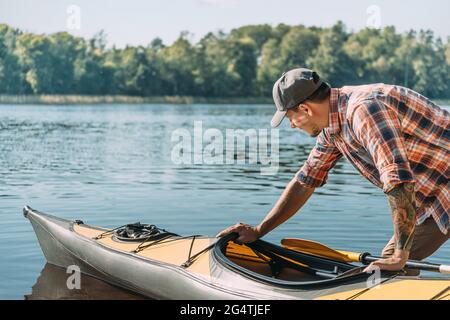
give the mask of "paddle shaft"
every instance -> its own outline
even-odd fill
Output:
[[[282,245],[292,250],[335,259],[346,262],[359,262],[366,264],[382,259],[382,257],[373,256],[369,253],[362,253],[341,251],[330,248],[323,244],[305,239],[282,239]],[[407,260],[405,267],[407,268],[438,272],[444,274],[450,274],[450,265],[436,264],[412,260]]]
[[[450,274],[449,266],[436,264],[425,262],[416,261],[412,260],[408,260],[405,265],[406,268],[423,270],[424,271],[432,271],[442,273]],[[371,262],[373,262],[384,258],[375,256],[361,254],[360,262],[365,263],[363,264],[368,264]]]

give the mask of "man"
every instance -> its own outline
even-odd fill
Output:
[[[370,269],[376,266],[381,269],[394,271],[403,269],[408,259],[420,260],[429,256],[448,240],[450,201],[449,179],[450,147],[450,114],[419,94],[405,87],[378,84],[332,88],[320,79],[317,73],[311,70],[300,68],[285,73],[274,85],[273,96],[277,110],[272,120],[272,126],[277,127],[286,116],[289,120],[292,128],[298,128],[317,138],[316,144],[302,168],[289,183],[274,207],[260,224],[255,227],[240,223],[222,231],[218,236],[223,236],[231,232],[237,232],[239,236],[236,241],[240,243],[252,242],[263,236],[293,216],[308,200],[316,188],[324,185],[329,171],[342,156],[346,157],[353,166],[367,179],[386,193],[390,206],[395,234],[382,251],[383,259],[373,262]]]

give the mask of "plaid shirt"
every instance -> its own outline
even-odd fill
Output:
[[[318,136],[316,144],[305,163],[296,175],[298,180],[307,187],[319,187],[325,184],[329,171],[341,157],[345,156],[350,162],[364,177],[387,193],[400,183],[409,182],[415,183],[417,216],[417,224],[421,224],[426,219],[432,215],[441,230],[446,235],[449,228],[450,198],[449,182],[450,144],[450,113],[440,108],[422,95],[404,87],[379,84],[361,86],[351,86],[331,90],[329,121],[329,126]]]

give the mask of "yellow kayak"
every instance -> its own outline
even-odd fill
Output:
[[[406,277],[398,273],[383,272],[373,275],[362,272],[363,267],[335,258],[296,250],[260,240],[248,245],[236,245],[233,234],[220,238],[193,235],[181,236],[148,224],[131,224],[112,229],[88,225],[79,220],[66,220],[37,211],[27,206],[23,209],[25,217],[29,219],[48,263],[62,268],[77,265],[83,273],[143,296],[155,299],[228,299],[275,300],[308,299],[375,300],[388,299],[450,300],[450,278],[443,276],[438,278]]]

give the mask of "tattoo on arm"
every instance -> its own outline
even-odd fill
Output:
[[[410,183],[405,183],[397,186],[391,191],[388,194],[388,199],[392,215],[394,227],[394,233],[396,249],[400,249],[410,251],[414,237],[414,233],[416,218],[415,197],[414,184]]]

